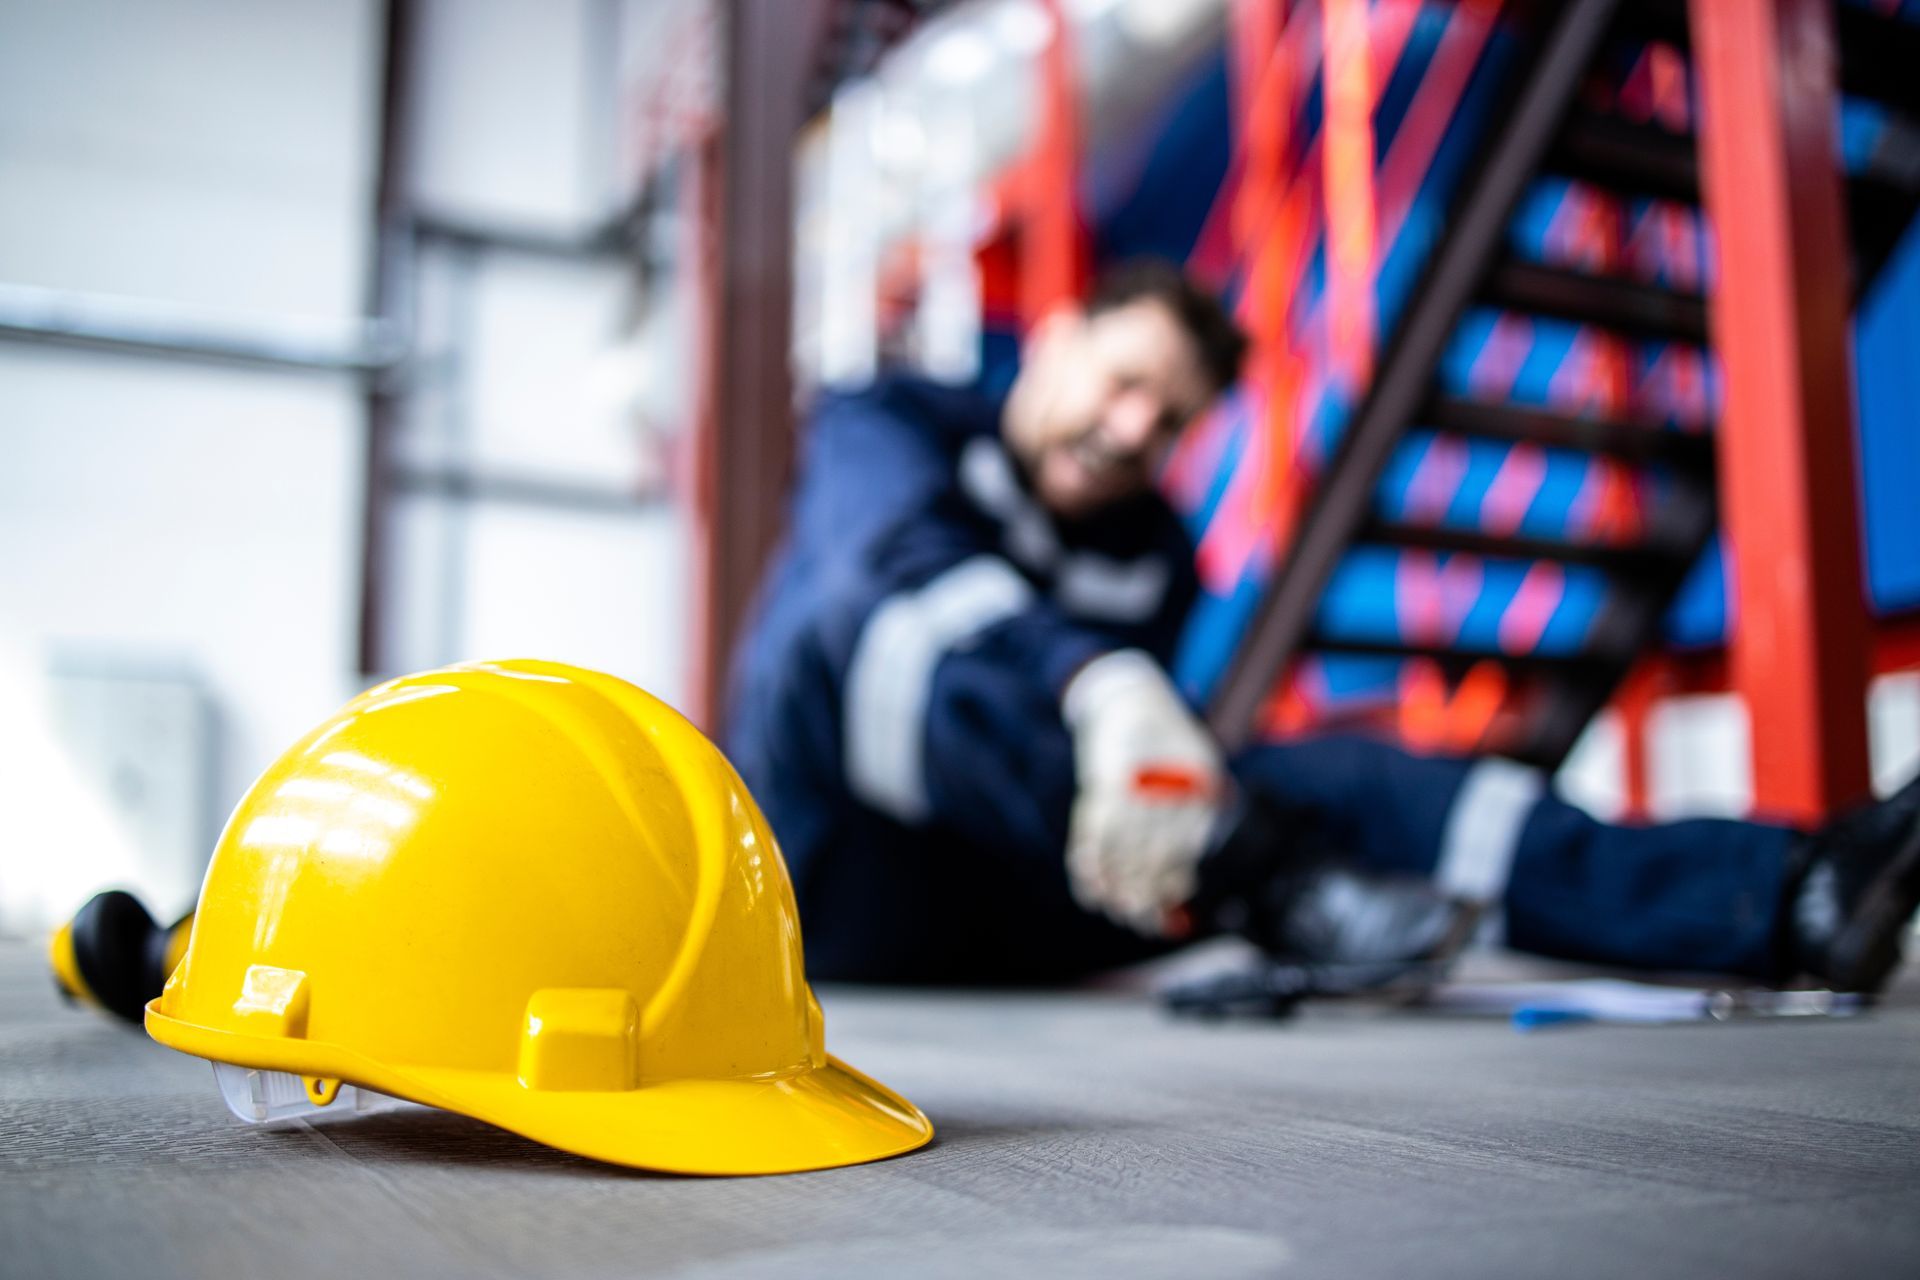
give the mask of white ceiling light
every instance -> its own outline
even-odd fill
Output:
[[[1045,48],[1051,36],[1053,24],[1049,13],[1038,0],[1006,0],[986,16],[994,40],[1000,47],[1015,57],[1030,57]]]
[[[1126,0],[1118,12],[1118,24],[1129,38],[1140,44],[1160,45],[1171,44],[1192,31],[1205,17],[1222,8],[1222,0]]]
[[[985,35],[969,26],[955,29],[941,36],[926,52],[924,65],[930,78],[956,85],[968,84],[984,75],[996,60],[995,50]]]
[[[1124,0],[1066,0],[1065,8],[1073,24],[1083,26],[1100,21]]]

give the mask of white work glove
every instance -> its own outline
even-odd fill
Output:
[[[1063,718],[1072,736],[1078,787],[1070,818],[1066,862],[1071,888],[1078,903],[1148,935],[1163,935],[1176,930],[1174,910],[1189,901],[1196,890],[1196,868],[1225,799],[1227,783],[1220,751],[1207,729],[1193,715],[1157,662],[1140,650],[1109,652],[1084,666],[1069,683],[1062,700]]]

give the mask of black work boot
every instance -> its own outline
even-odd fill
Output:
[[[1311,834],[1307,821],[1244,794],[1237,798],[1197,868],[1198,890],[1187,911],[1196,925],[1244,936],[1275,958],[1313,965],[1385,966],[1438,963],[1451,959],[1469,937],[1476,912],[1469,905],[1446,897],[1425,877],[1365,872]]]
[[[1266,955],[1253,964],[1185,981],[1161,991],[1162,1000],[1173,1013],[1204,1018],[1290,1016],[1302,1001],[1325,996],[1416,1000],[1444,978],[1449,965],[1470,938],[1479,913],[1474,905],[1446,898],[1427,878],[1362,872],[1336,849],[1314,836],[1308,815],[1289,813],[1242,794],[1235,798],[1196,870],[1200,888],[1184,912],[1192,931],[1234,933],[1256,944]]]
[[[1873,992],[1880,988],[1900,961],[1904,936],[1920,902],[1920,780],[1918,776],[1889,799],[1862,805],[1809,836],[1801,847],[1798,873],[1790,877],[1785,916],[1786,968],[1813,976],[1839,991]]]
[[[123,891],[113,890],[98,894],[78,911],[71,922],[56,933],[49,948],[57,986],[66,998],[94,1004],[114,1016],[137,1025],[143,1022],[146,1002],[158,997],[188,938],[192,914],[169,927],[161,927],[137,898]]]

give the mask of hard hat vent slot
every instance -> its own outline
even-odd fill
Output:
[[[631,994],[624,989],[552,988],[536,991],[527,1003],[520,1041],[517,1070],[520,1082],[526,1088],[553,1091],[624,1091],[637,1087],[639,1076],[638,1030],[639,1009]]]

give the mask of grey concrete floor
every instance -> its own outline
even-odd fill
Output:
[[[0,1273],[6,1276],[269,1277],[762,1277],[934,1275],[1495,1277],[1920,1276],[1920,993],[1910,972],[1891,1008],[1852,1021],[1577,1029],[1520,1036],[1501,1023],[1352,1008],[1320,1012],[1290,1024],[1208,1026],[1169,1021],[1138,993],[1014,994],[826,991],[829,1046],[920,1102],[941,1131],[933,1148],[879,1165],[797,1176],[719,1181],[655,1176],[595,1165],[453,1115],[424,1111],[258,1128],[228,1118],[206,1066],[55,1001],[34,946],[0,942]]]

